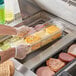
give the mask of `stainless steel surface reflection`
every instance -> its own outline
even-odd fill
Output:
[[[24,19],[28,17],[33,15],[41,10],[41,8],[33,1],[35,0],[18,0],[19,2],[19,4],[21,12],[22,18]]]
[[[15,75],[13,76],[36,76],[32,71],[28,69],[22,64],[17,61],[18,60],[12,59],[15,65],[16,70],[15,71]]]

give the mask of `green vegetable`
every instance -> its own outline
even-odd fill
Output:
[[[2,45],[0,48],[4,51],[12,47],[10,45],[9,43]]]
[[[11,42],[15,42],[19,40],[20,38],[16,36],[15,35],[12,39],[11,37]]]

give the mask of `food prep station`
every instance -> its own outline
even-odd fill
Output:
[[[69,47],[70,46],[75,43],[76,45],[76,26],[69,22],[50,13],[42,9],[32,0],[19,0],[19,3],[20,7],[23,20],[22,22],[21,18],[17,19],[16,20],[16,21],[11,24],[15,25],[15,27],[22,27],[20,26],[25,25],[29,26],[34,27],[39,24],[45,24],[49,23],[57,25],[59,25],[59,27],[63,30],[62,32],[62,36],[54,40],[51,41],[53,42],[50,42],[47,44],[39,48],[36,49],[38,50],[32,51],[29,55],[28,53],[27,57],[22,60],[15,59],[11,59],[14,61],[15,67],[15,75],[13,76],[37,76],[36,73],[37,69],[43,66],[46,66],[46,60],[47,60],[52,57],[54,58],[58,58],[58,55],[62,52],[67,52],[67,50]],[[75,59],[71,62],[70,62],[61,69],[55,74],[55,76],[59,76],[63,71],[67,71],[68,72],[73,76],[76,74],[75,72],[76,68],[76,59]],[[7,36],[3,37],[0,37],[0,42],[4,42],[2,41],[9,39],[10,37],[11,36]],[[31,9],[31,13],[30,11]]]

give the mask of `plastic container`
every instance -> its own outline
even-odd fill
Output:
[[[76,74],[76,62],[71,63],[75,65],[70,66],[72,67],[71,68],[67,67],[70,69],[66,70],[73,76],[75,76]]]
[[[0,0],[0,24],[5,24],[5,11],[4,0]]]
[[[15,20],[14,19],[14,14],[13,1],[11,0],[5,0],[5,21],[8,22]]]
[[[49,43],[61,37],[62,35],[62,30],[58,27],[57,26],[50,23],[47,24],[47,25],[40,30],[39,31],[35,31],[35,32],[31,34],[26,36],[25,38],[21,38],[14,36],[13,35],[13,39],[12,37],[9,41],[11,45],[11,46],[15,46],[15,47],[21,44],[29,45],[30,49],[29,48],[30,52],[29,50],[28,54],[36,50]],[[45,22],[45,24],[46,24],[46,23]],[[44,24],[43,23],[43,25],[44,25]]]
[[[58,27],[57,26],[50,23],[44,23],[47,24],[44,28],[43,26],[43,30],[42,28],[41,30],[34,33],[26,37],[25,40],[26,44],[28,44],[29,45],[31,49],[30,53],[36,50],[49,43],[61,37],[62,36],[62,32],[64,32]],[[43,25],[44,25],[44,24],[43,23]]]

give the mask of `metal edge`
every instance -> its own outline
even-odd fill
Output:
[[[76,66],[76,59],[73,60],[73,61],[69,63],[59,71],[54,75],[56,76],[60,76],[61,73],[68,70],[74,66],[75,64]]]
[[[16,73],[18,73],[22,74],[19,76],[36,76],[35,73],[34,74],[31,70],[26,68],[23,64],[19,63],[17,60],[12,58],[11,60],[14,62]],[[16,75],[17,75],[18,74],[16,74]]]
[[[57,17],[58,18],[54,18],[58,21],[61,21],[66,29],[70,30],[72,32],[76,32],[76,25],[73,24],[61,18]]]

